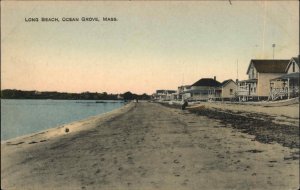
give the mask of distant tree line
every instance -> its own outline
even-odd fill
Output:
[[[128,100],[132,100],[136,99],[143,100],[149,100],[151,97],[145,93],[141,95],[130,93],[132,92],[128,92],[121,94],[109,94],[105,92],[100,93],[96,92],[92,92],[72,93],[61,92],[51,91],[46,91],[42,92],[36,91],[28,91],[5,89],[6,90],[1,90],[1,99],[54,99],[75,100],[121,100],[119,99]]]

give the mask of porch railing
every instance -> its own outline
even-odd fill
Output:
[[[240,86],[237,88],[237,95],[242,96],[254,96],[257,94],[255,93],[256,92],[250,91],[248,87]]]
[[[299,87],[297,87],[289,88],[289,90],[286,86],[286,88],[275,88],[271,89],[270,94],[271,101],[272,100],[276,100],[280,98],[280,99],[291,98],[299,96]]]

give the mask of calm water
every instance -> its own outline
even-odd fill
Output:
[[[36,132],[68,123],[86,118],[92,116],[108,112],[121,107],[125,104],[120,101],[100,101],[105,103],[97,103],[93,100],[5,100],[1,99],[1,140],[5,140],[23,135],[32,133]]]

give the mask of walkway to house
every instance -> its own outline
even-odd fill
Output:
[[[169,108],[153,103],[138,103],[128,111],[109,120],[94,128],[47,141],[42,143],[6,145],[2,145],[2,160],[1,181],[3,189],[121,189],[196,189],[297,189],[299,184],[299,160],[292,157],[294,150],[277,144],[264,144],[254,141],[254,137],[237,131],[231,128],[224,128],[220,122],[203,116],[198,116],[185,111]],[[10,147],[18,147],[15,151],[8,154]]]

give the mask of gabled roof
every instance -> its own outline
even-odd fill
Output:
[[[247,70],[247,73],[248,75],[251,65],[253,65],[257,71],[257,72],[262,73],[285,73],[285,70],[290,60],[262,60],[252,59],[250,62],[250,63]]]
[[[221,83],[216,80],[215,80],[211,78],[203,78],[199,80],[190,86],[206,86],[215,87],[220,86]]]
[[[285,72],[287,72],[289,68],[293,61],[299,66],[297,67],[300,67],[299,64],[299,57],[292,57],[287,66],[285,70]]]
[[[299,67],[299,55],[298,57],[294,57],[292,58],[298,65]]]
[[[235,83],[236,84],[232,79],[227,79],[229,80],[224,80],[221,84],[220,86],[223,87],[230,83],[231,81]]]

